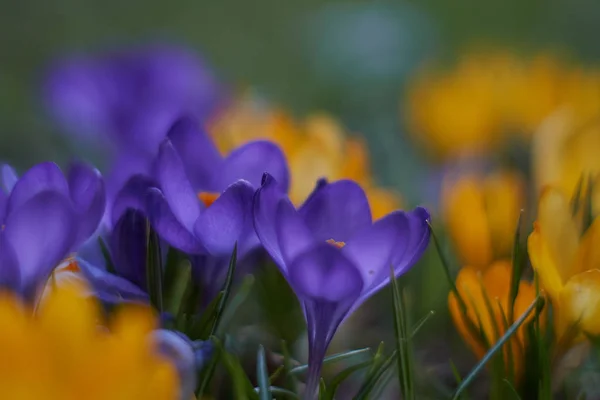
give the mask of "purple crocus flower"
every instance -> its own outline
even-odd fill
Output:
[[[181,118],[171,129],[161,147],[154,167],[153,176],[158,186],[149,190],[146,200],[146,210],[153,226],[160,236],[171,245],[187,253],[206,255],[217,258],[230,256],[235,243],[238,242],[238,253],[241,257],[260,245],[255,233],[252,218],[252,198],[264,172],[268,172],[280,180],[282,190],[288,191],[288,170],[285,158],[279,147],[270,142],[261,140],[250,142],[234,150],[226,157],[221,156],[206,133],[198,129],[198,125],[190,118]]]
[[[373,294],[388,284],[390,280],[390,265],[397,276],[404,274],[422,255],[428,244],[430,235],[427,222],[430,217],[426,209],[419,207],[410,212],[395,211],[373,223],[368,202],[361,187],[353,181],[342,180],[331,183],[322,180],[302,206],[296,209],[275,179],[270,174],[265,174],[261,188],[256,192],[254,200],[254,220],[256,231],[262,244],[278,266],[301,302],[307,322],[309,346],[309,370],[305,397],[311,399],[317,395],[321,364],[329,344],[342,321]]]
[[[60,261],[74,251],[94,233],[104,212],[105,200],[104,184],[98,171],[84,164],[78,163],[72,164],[66,177],[55,163],[45,162],[34,166],[18,178],[14,170],[8,165],[2,166],[2,190],[0,190],[0,217],[2,229],[0,233],[0,284],[21,293],[28,298],[32,298]]]
[[[213,75],[202,61],[192,52],[183,48],[163,45],[154,45],[103,53],[95,56],[75,55],[59,61],[51,68],[45,83],[45,97],[49,108],[58,121],[72,134],[95,138],[116,148],[118,154],[124,152],[154,155],[170,125],[183,113],[191,114],[203,122],[213,114],[223,99],[222,92]]]

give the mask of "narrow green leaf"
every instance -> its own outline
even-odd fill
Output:
[[[325,365],[362,356],[370,352],[370,348],[364,348],[350,351],[336,354],[326,357],[323,361],[323,365]],[[297,375],[306,372],[308,369],[308,364],[304,364],[291,369],[288,373],[292,375]]]
[[[291,356],[286,343],[285,340],[281,340],[281,346],[282,352],[284,359],[283,359],[285,375],[286,379],[286,384],[293,392],[297,392],[297,380],[294,374],[289,373],[292,369],[292,361]]]
[[[293,399],[297,399],[299,400],[300,398],[297,394],[291,391],[284,388],[272,386],[269,387],[269,388],[272,394],[283,396]],[[259,390],[259,388],[255,388],[255,392]]]
[[[191,340],[205,340],[209,337],[216,318],[218,307],[222,300],[224,293],[220,291],[215,298],[208,305],[201,315],[188,315],[189,319],[188,329],[186,331]]]
[[[403,399],[410,400],[414,399],[414,385],[413,370],[410,340],[411,335],[408,334],[407,312],[402,292],[395,277],[393,266],[390,266],[390,279],[393,298],[393,313],[396,348],[398,355],[397,360],[398,364],[397,368],[398,378]]]
[[[435,310],[430,310],[429,312],[418,321],[412,329],[411,338],[414,338],[416,335],[429,319],[435,314]]]
[[[164,306],[166,311],[176,315],[181,307],[183,302],[186,289],[192,278],[192,270],[191,263],[187,260],[177,265],[167,264],[165,274]]]
[[[518,393],[511,381],[504,379],[504,382],[509,390],[509,392],[513,398],[513,399],[520,400],[521,400],[521,398]]]
[[[586,194],[585,199],[585,204],[584,202],[585,207],[583,217],[583,233],[590,227],[592,223],[594,218],[593,211],[593,190],[594,180],[591,174],[588,177],[588,181]]]
[[[518,293],[522,275],[525,264],[525,253],[521,248],[521,230],[523,214],[523,210],[521,210],[519,216],[513,242],[512,257],[511,283],[510,287],[508,309],[508,320],[511,325],[514,321],[514,306]]]
[[[157,234],[152,228],[148,220],[146,223],[146,237],[147,251],[146,268],[147,288],[149,295],[151,304],[160,312],[164,311],[163,302],[163,281],[162,259],[159,239]]]
[[[220,351],[216,351],[208,364],[202,369],[199,380],[199,384],[196,393],[196,398],[201,399],[206,392],[214,374],[217,365],[220,359],[221,353]]]
[[[269,377],[269,381],[271,384],[280,376],[283,371],[285,371],[285,365],[280,365]]]
[[[218,306],[215,318],[214,323],[211,330],[211,337],[216,333],[228,299],[230,294],[237,262],[237,242],[236,242],[231,256],[228,270],[225,283],[222,291],[223,295],[220,302]]]
[[[581,198],[583,189],[584,175],[582,174],[579,178],[576,186],[575,191],[571,199],[571,204],[572,216],[576,216],[578,212],[581,205]]]
[[[214,343],[216,348],[220,354],[221,361],[228,371],[232,379],[233,387],[235,395],[233,398],[243,400],[259,400],[259,397],[247,376],[237,357],[227,351],[218,338],[212,335],[211,339]]]
[[[265,353],[264,347],[260,344],[257,357],[257,379],[259,391],[258,390],[260,400],[272,400],[272,395],[270,389],[270,385],[268,373],[266,364]]]
[[[338,388],[348,377],[354,373],[371,365],[373,361],[369,360],[349,367],[345,369],[336,375],[331,381],[328,388],[327,392],[324,396],[324,400],[333,400]]]
[[[506,341],[510,339],[510,338],[525,321],[530,313],[536,309],[542,300],[543,299],[538,295],[530,305],[525,312],[506,332],[484,356],[462,382],[453,395],[453,399],[458,399],[460,395],[472,382],[477,375],[484,367],[487,363],[502,347]]]
[[[373,370],[371,370],[357,394],[354,400],[364,400],[368,399],[370,394],[386,371],[391,367],[396,360],[397,356],[397,351],[394,351],[391,355],[384,360],[376,363]]]
[[[235,316],[237,312],[241,305],[245,303],[247,299],[251,292],[255,282],[255,279],[253,275],[248,275],[244,277],[244,278],[237,292],[233,298],[232,298],[221,319],[220,329],[215,333],[219,334],[222,330],[226,328],[231,321]]]

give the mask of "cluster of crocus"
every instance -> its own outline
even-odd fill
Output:
[[[295,122],[284,112],[267,108],[250,96],[244,96],[220,113],[210,125],[209,130],[222,152],[226,152],[251,140],[262,139],[270,140],[280,146],[287,158],[290,166],[290,197],[294,204],[299,205],[311,192],[317,179],[324,177],[331,180],[342,179],[352,179],[361,184],[367,194],[374,218],[379,218],[401,206],[402,201],[399,195],[392,190],[380,187],[375,182],[369,167],[369,154],[366,144],[356,136],[348,137],[338,122],[326,114],[313,114],[300,123]]]
[[[597,113],[600,102],[600,80],[597,70],[583,70],[560,61],[556,56],[542,54],[526,60],[509,52],[467,52],[452,70],[448,71],[437,68],[426,68],[419,72],[409,89],[407,114],[411,133],[433,156],[440,158],[452,158],[465,153],[480,153],[489,154],[500,147],[515,133],[527,137],[536,131],[541,123],[558,110],[564,108],[574,109],[578,121],[585,121]]]
[[[0,236],[2,284],[32,303],[42,304],[31,319],[24,318],[14,300],[7,301],[6,310],[13,319],[23,319],[22,331],[42,323],[40,333],[28,333],[32,349],[48,356],[39,367],[69,372],[60,378],[48,373],[38,387],[43,395],[61,398],[188,398],[195,387],[196,370],[201,366],[198,343],[187,338],[187,327],[224,283],[232,253],[251,268],[254,251],[266,250],[290,284],[305,312],[309,342],[309,371],[305,398],[316,397],[321,366],[330,341],[341,323],[368,298],[390,282],[390,272],[399,277],[419,260],[429,241],[428,211],[419,207],[410,212],[397,211],[397,197],[374,186],[368,169],[366,147],[357,139],[347,140],[338,125],[326,117],[310,119],[302,134],[290,122],[280,126],[285,130],[272,137],[272,121],[287,121],[278,117],[221,153],[201,125],[206,121],[206,110],[215,104],[214,82],[207,80],[196,62],[182,51],[163,49],[68,60],[55,69],[46,88],[50,106],[61,122],[80,134],[105,136],[114,148],[107,190],[99,172],[82,164],[74,164],[65,178],[55,164],[38,164],[18,179],[10,167],[3,168],[3,228]],[[159,330],[146,311],[129,311],[107,324],[102,323],[94,297],[113,308],[124,302],[155,306],[163,322],[170,320],[160,301],[152,297],[162,291],[154,285],[166,276],[165,255],[170,252],[191,263],[191,287],[200,286],[208,299],[189,298],[199,303],[177,316],[186,319],[181,332]],[[70,287],[69,273],[87,282],[78,294],[86,293],[88,301],[78,300]],[[79,385],[68,389],[65,377],[77,378]],[[55,336],[62,325],[65,333],[60,342]],[[145,338],[151,334],[156,343],[150,346]],[[156,355],[160,349],[172,365]],[[60,352],[66,352],[65,360],[56,359]],[[116,374],[114,380],[96,378]],[[69,374],[76,364],[82,370]],[[304,177],[303,169],[314,168]],[[320,153],[322,164],[313,157]],[[122,363],[114,366],[117,355]],[[229,135],[223,131],[221,142]],[[15,391],[23,382],[16,381]]]

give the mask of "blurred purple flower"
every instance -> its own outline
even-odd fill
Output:
[[[57,165],[50,162],[34,165],[20,179],[9,165],[2,166],[2,190],[0,190],[0,217],[2,229],[0,233],[0,284],[22,293],[27,297],[35,296],[38,288],[47,279],[51,272],[70,252],[74,251],[94,233],[104,212],[105,200],[104,183],[98,171],[84,164],[76,163],[71,165],[66,177]]]
[[[419,207],[410,212],[396,211],[373,223],[370,208],[364,192],[356,182],[345,180],[328,183],[324,180],[320,181],[314,191],[299,209],[295,208],[272,175],[265,174],[261,188],[256,192],[254,200],[254,223],[260,241],[276,263],[298,297],[306,315],[309,340],[309,368],[306,393],[306,398],[312,399],[317,394],[321,365],[328,346],[341,322],[366,300],[390,282],[390,265],[398,276],[404,274],[421,257],[429,242],[429,232],[427,221],[430,217],[426,209]]]
[[[137,152],[154,155],[169,126],[181,115],[190,114],[203,121],[211,116],[223,99],[221,89],[210,71],[194,53],[183,48],[163,45],[156,45],[110,52],[95,56],[77,55],[59,61],[50,69],[45,85],[45,98],[51,112],[66,129],[74,135],[99,137],[105,142],[113,145],[119,154],[122,150],[128,153]]]

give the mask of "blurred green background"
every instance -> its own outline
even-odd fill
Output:
[[[311,0],[241,0],[161,2],[157,1],[31,0],[2,0],[0,19],[0,158],[22,168],[47,158],[63,162],[77,152],[57,130],[43,109],[39,94],[45,66],[54,58],[73,51],[89,51],[159,40],[185,44],[200,52],[222,80],[235,90],[251,86],[268,99],[300,116],[319,109],[333,113],[353,132],[359,132],[368,138],[377,172],[383,184],[397,186],[413,203],[423,197],[423,189],[416,184],[426,178],[430,168],[404,137],[400,104],[404,85],[414,71],[423,61],[434,57],[453,58],[459,50],[473,43],[494,43],[524,52],[557,48],[578,59],[592,61],[600,57],[600,48],[596,44],[600,14],[600,2],[592,0],[513,0],[333,1]]]

